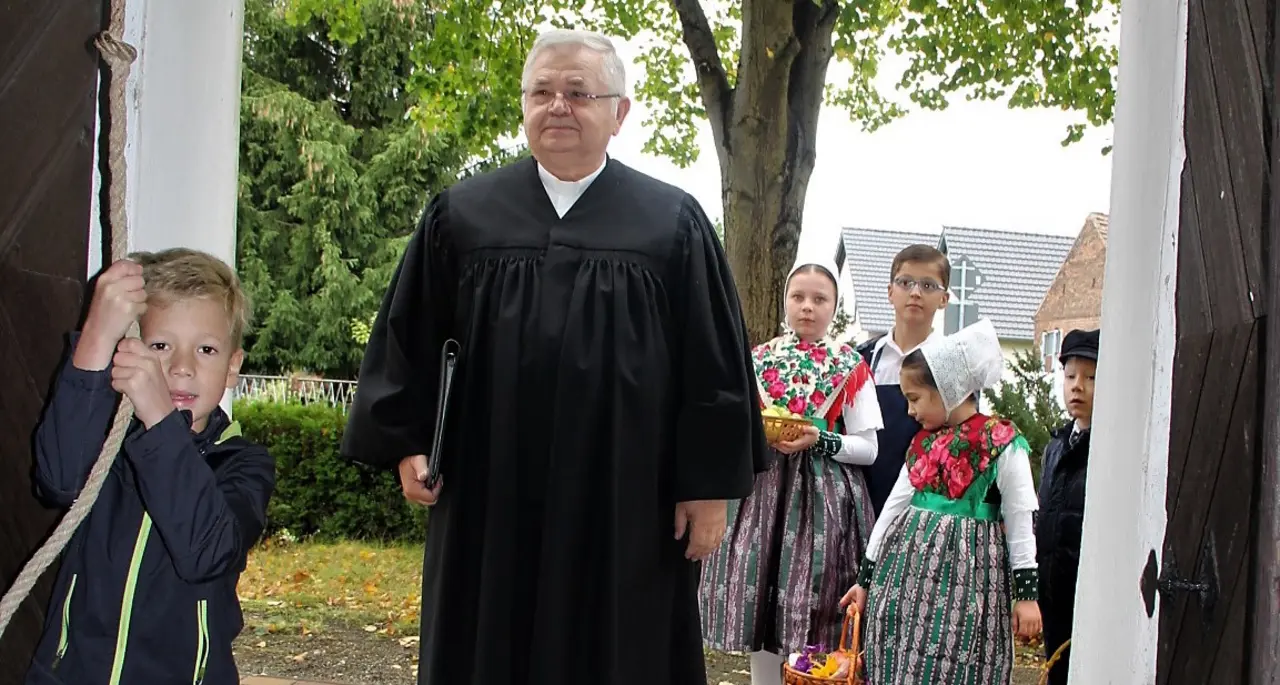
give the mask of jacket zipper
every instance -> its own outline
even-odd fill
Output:
[[[202,599],[197,602],[197,646],[195,670],[193,677],[193,685],[200,685],[203,681],[205,676],[209,654],[208,614],[207,609],[207,600]]]
[[[144,511],[142,521],[134,548],[124,590],[121,613],[119,621],[115,653],[108,685],[120,685],[126,651],[133,604],[143,555],[152,527],[152,521],[148,513]]]
[[[52,667],[53,670],[57,670],[68,648],[70,611],[71,603],[78,577],[78,574],[73,574],[70,581],[68,590],[63,605],[61,629],[58,645]]]

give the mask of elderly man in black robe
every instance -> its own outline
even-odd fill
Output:
[[[435,685],[703,685],[706,680],[696,601],[699,561],[718,547],[725,529],[726,501],[748,495],[766,449],[749,349],[739,299],[718,239],[699,204],[689,194],[629,168],[605,154],[629,111],[622,63],[608,38],[595,34],[558,30],[538,37],[523,72],[524,127],[532,158],[457,183],[430,201],[388,289],[369,340],[343,444],[343,454],[360,462],[397,469],[406,498],[432,507],[425,548],[419,682]],[[427,487],[443,343],[452,338],[461,346],[441,441],[439,483]]]

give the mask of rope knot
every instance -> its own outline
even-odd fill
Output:
[[[128,65],[135,61],[137,56],[137,48],[123,41],[110,31],[103,31],[94,37],[94,44],[112,67]]]

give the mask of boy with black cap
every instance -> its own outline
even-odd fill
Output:
[[[1043,620],[1044,647],[1049,658],[1071,637],[1077,576],[1079,565],[1090,429],[1093,411],[1094,385],[1099,343],[1099,331],[1071,330],[1064,339],[1060,359],[1064,367],[1064,396],[1071,421],[1056,431],[1045,450],[1039,495],[1040,508],[1037,529],[1037,544],[1040,585],[1039,601]],[[1050,670],[1049,685],[1067,685],[1069,650]]]

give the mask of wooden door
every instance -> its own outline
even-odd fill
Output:
[[[0,583],[7,589],[31,553],[39,546],[56,521],[59,513],[41,508],[33,497],[30,476],[32,466],[31,437],[63,349],[62,334],[74,326],[80,312],[87,258],[98,59],[90,41],[103,22],[100,4],[82,0],[0,1],[0,157],[3,161],[0,184],[0,365],[0,500]],[[0,642],[0,685],[19,684],[38,638],[52,577],[51,571],[15,617]]]
[[[1269,214],[1271,82],[1269,0],[1189,0],[1184,133],[1187,154],[1182,174],[1177,289],[1177,340],[1174,365],[1167,504],[1168,522],[1161,566],[1150,565],[1142,587],[1146,600],[1161,599],[1157,681],[1161,684],[1245,683],[1249,653],[1250,585],[1253,539],[1251,524],[1256,503],[1255,486],[1261,453],[1263,385],[1260,381],[1266,292],[1263,254]]]

